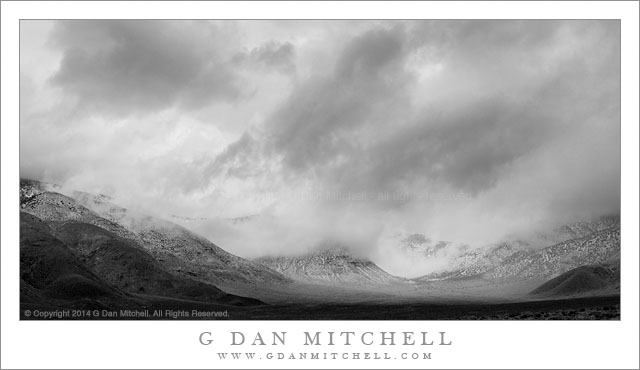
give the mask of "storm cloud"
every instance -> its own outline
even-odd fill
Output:
[[[326,241],[345,245],[384,264],[395,249],[394,235],[424,234],[435,240],[448,240],[481,246],[514,233],[620,212],[620,29],[619,21],[558,21],[462,20],[456,21],[108,21],[22,22],[21,56],[39,56],[45,63],[23,62],[21,80],[21,175],[92,191],[110,193],[127,206],[155,214],[205,218],[209,221],[187,225],[230,251],[248,257],[279,253],[294,254]],[[390,272],[402,273],[401,264],[388,263]],[[252,221],[229,224],[228,220],[246,216]]]
[[[216,26],[207,22],[187,21],[174,22],[162,21],[138,21],[115,20],[111,21],[65,21],[58,24],[54,33],[54,42],[62,48],[63,54],[59,70],[50,78],[53,84],[76,96],[86,110],[98,110],[104,113],[117,113],[126,114],[168,109],[176,105],[183,109],[198,108],[216,101],[234,99],[241,93],[238,80],[223,47],[224,36]]]

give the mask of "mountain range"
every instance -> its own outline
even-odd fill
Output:
[[[585,265],[610,262],[619,260],[620,254],[620,234],[619,219],[608,216],[591,223],[581,223],[579,228],[574,229],[567,226],[562,230],[571,230],[563,232],[565,240],[541,249],[534,249],[528,248],[528,243],[520,241],[502,242],[488,248],[477,249],[465,253],[456,258],[449,269],[423,276],[419,280],[440,280],[460,278],[480,278],[497,280],[526,279],[535,277],[550,278],[574,268]],[[552,240],[556,241],[562,238],[556,235]]]
[[[453,255],[451,267],[413,280],[393,276],[365,257],[352,253],[347,246],[324,244],[301,254],[269,256],[248,260],[228,252],[211,241],[177,224],[118,206],[108,196],[64,190],[59,186],[23,179],[20,184],[20,257],[21,301],[24,307],[81,307],[96,308],[203,305],[246,307],[263,306],[269,302],[342,301],[384,296],[386,301],[394,296],[422,300],[446,295],[454,287],[462,287],[463,296],[480,286],[493,287],[510,282],[529,281],[545,283],[531,293],[531,297],[551,297],[597,291],[619,291],[619,273],[620,239],[619,218],[611,217],[563,226],[548,233],[522,239],[513,239],[480,249],[471,249],[462,243],[434,241],[420,234],[412,234],[402,239],[400,248],[415,253],[416,258],[434,258]],[[541,240],[549,245],[542,248],[537,247]],[[240,218],[238,222],[249,222],[249,218]],[[473,284],[460,283],[473,280]]]

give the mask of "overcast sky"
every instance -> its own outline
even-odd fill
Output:
[[[61,184],[71,188],[113,195],[120,204],[165,218],[174,215],[208,220],[187,224],[227,250],[245,257],[301,251],[325,240],[342,244],[381,261],[398,236],[419,232],[438,240],[450,240],[478,245],[498,240],[505,235],[620,211],[620,41],[618,21],[47,21],[21,21],[20,176]],[[232,224],[225,219],[252,216],[248,221]],[[397,273],[402,263],[386,268]]]

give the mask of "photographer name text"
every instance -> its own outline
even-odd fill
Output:
[[[326,345],[330,346],[339,345],[349,346],[355,343],[367,346],[375,345],[386,346],[451,346],[452,342],[445,331],[437,332],[422,331],[418,332],[373,331],[357,332],[353,331],[331,332],[313,332],[303,331],[297,340],[305,346],[314,346]],[[285,346],[290,336],[287,331],[263,333],[259,332],[250,333],[231,331],[227,338],[227,344],[234,346],[241,346],[245,345],[256,346],[278,345]],[[214,345],[213,331],[200,332],[198,340],[201,345]]]

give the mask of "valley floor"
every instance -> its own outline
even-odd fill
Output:
[[[62,304],[51,302],[44,304],[21,304],[21,320],[43,319],[42,312],[57,312],[61,315],[68,314],[58,319],[67,320],[143,319],[158,320],[182,319],[187,320],[201,319],[262,320],[620,320],[620,295],[614,295],[589,297],[512,302],[490,303],[473,301],[469,302],[409,303],[398,304],[382,303],[324,304],[281,304],[244,307],[217,305],[198,302],[145,296],[138,296],[131,300],[118,305],[87,306],[80,302],[66,302]],[[149,317],[110,317],[109,313],[116,312],[115,316],[126,310],[144,313]],[[153,312],[161,312],[160,316],[152,317]],[[72,318],[73,311],[81,311],[76,316]],[[92,312],[98,313],[95,317]],[[29,316],[25,315],[28,310]]]

